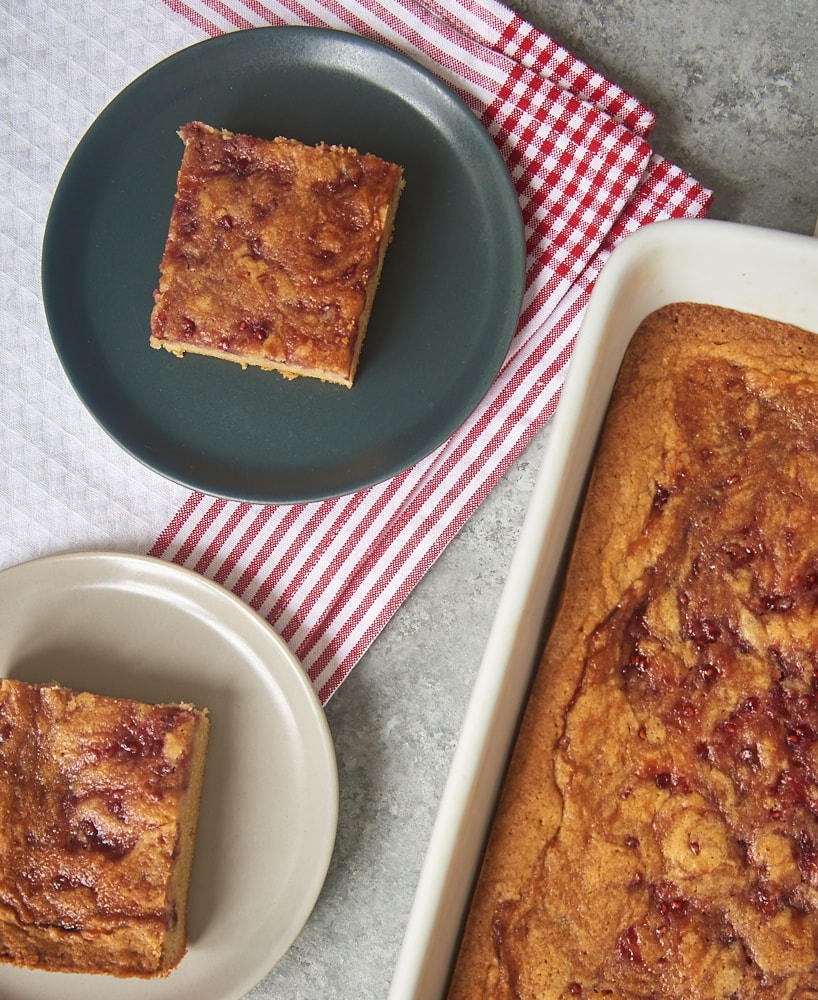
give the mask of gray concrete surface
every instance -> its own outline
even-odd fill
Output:
[[[440,558],[327,707],[340,767],[341,805],[337,847],[326,884],[310,921],[284,959],[249,995],[250,1000],[377,1000],[386,996],[440,796],[471,687],[539,465],[547,429],[531,446]],[[659,116],[651,144],[715,190],[711,217],[812,234],[818,210],[818,0],[794,0],[771,5],[757,0],[517,0],[516,9],[590,64],[643,100]]]
[[[812,234],[818,212],[818,8],[813,0],[785,0],[776,4],[757,0],[580,0],[572,3],[522,0],[512,6],[589,64],[636,95],[657,113],[657,124],[651,140],[654,147],[712,188],[715,194],[711,217]]]

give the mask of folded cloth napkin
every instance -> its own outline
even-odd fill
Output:
[[[309,25],[354,32],[402,51],[451,86],[478,116],[502,154],[517,189],[525,228],[527,267],[521,316],[509,353],[487,396],[460,429],[430,456],[382,484],[337,499],[305,504],[261,506],[191,494],[155,541],[150,553],[194,569],[225,585],[255,608],[278,630],[304,665],[323,703],[328,700],[443,549],[555,410],[583,310],[595,279],[614,246],[627,234],[654,220],[705,215],[711,194],[677,167],[654,153],[647,140],[655,121],[651,111],[495,0],[191,0],[164,0],[171,8],[207,35],[264,25]]]

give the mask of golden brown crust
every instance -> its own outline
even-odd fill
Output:
[[[208,734],[208,716],[188,705],[156,706],[76,692],[56,685],[38,686],[3,678],[0,687],[0,960],[47,970],[147,977],[166,974],[179,962],[185,950],[187,893]]]
[[[401,167],[338,145],[307,146],[289,138],[262,140],[191,121],[179,131],[185,146],[151,322],[151,346],[177,354],[198,353],[281,372],[288,377],[304,375],[352,386],[403,183]]]
[[[818,405],[818,339],[806,331],[714,307],[678,303],[650,316],[641,326],[623,363],[592,474],[562,597],[522,724],[477,887],[450,995],[451,1000],[594,997],[626,999],[806,1000],[818,996],[818,536]]]

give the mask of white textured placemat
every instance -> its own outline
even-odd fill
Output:
[[[65,376],[53,348],[43,311],[40,286],[40,251],[48,209],[61,172],[82,135],[102,109],[129,82],[160,59],[202,37],[200,32],[161,3],[123,0],[114,3],[45,3],[40,0],[5,0],[0,21],[0,290],[0,568],[41,555],[67,550],[97,548],[144,552],[187,493],[141,465],[120,449],[86,412]]]

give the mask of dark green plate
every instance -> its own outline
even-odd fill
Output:
[[[127,87],[98,117],[72,155],[55,194],[44,236],[42,274],[45,311],[57,353],[78,395],[103,428],[127,451],[155,471],[190,488],[228,498],[267,503],[306,501],[341,495],[380,482],[419,461],[447,439],[477,406],[501,366],[517,323],[524,280],[524,240],[518,201],[504,163],[484,128],[460,98],[409,58],[355,35],[321,29],[276,26],[235,32],[198,43],[160,62]],[[404,165],[406,184],[355,382],[351,389],[303,378],[289,381],[278,375],[198,356],[179,359],[148,347],[149,321],[183,147],[176,129],[190,119],[263,137],[283,135],[311,144],[321,141],[355,147]]]

